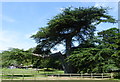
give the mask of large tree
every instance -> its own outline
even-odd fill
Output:
[[[39,54],[41,53],[48,54],[48,52],[58,44],[64,44],[66,49],[65,52],[64,59],[65,59],[70,56],[70,51],[72,47],[74,47],[73,43],[76,41],[79,44],[89,39],[93,38],[94,34],[94,32],[96,29],[96,25],[100,24],[102,22],[107,22],[114,23],[115,21],[115,19],[111,18],[113,17],[107,14],[107,9],[105,8],[99,8],[95,7],[85,8],[81,7],[77,8],[69,7],[70,8],[65,8],[62,12],[54,17],[48,22],[46,27],[41,27],[38,32],[34,35],[32,35],[32,37],[38,44],[38,45],[35,52]],[[64,67],[65,73],[70,73],[74,72],[69,61],[68,63],[64,62]]]

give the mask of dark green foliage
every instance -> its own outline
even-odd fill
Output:
[[[117,79],[120,79],[120,72],[116,72],[118,73],[114,73],[113,77]]]
[[[118,44],[116,46],[116,42],[117,44],[119,40],[119,39],[118,35],[119,37],[118,33],[119,35],[118,31],[120,31],[116,28],[110,28],[112,29],[105,30],[98,33],[98,37],[102,38],[101,39],[101,41],[102,45],[106,45],[104,46],[108,47],[112,49],[116,49],[118,46]]]
[[[62,66],[60,61],[59,58],[37,58],[35,62],[33,63],[33,67],[36,68],[49,68],[58,69],[62,69]]]
[[[40,28],[38,32],[34,35],[31,36],[38,44],[34,52],[34,53],[38,53],[38,54],[42,53],[49,54],[49,51],[53,48],[58,44],[62,44],[65,45],[65,55],[64,59],[70,56],[70,52],[72,48],[73,46],[74,48],[74,42],[77,42],[79,46],[82,45],[88,44],[90,39],[91,41],[94,37],[94,33],[96,29],[96,25],[101,24],[99,23],[104,22],[115,23],[115,19],[111,16],[107,14],[107,9],[102,7],[101,8],[93,7],[85,8],[81,7],[77,8],[69,7],[70,8],[65,8],[61,13],[55,16],[50,20],[48,22],[46,27],[44,27]],[[73,69],[69,61],[68,63],[64,62],[64,63],[64,69],[66,73],[74,73]],[[91,47],[95,46],[94,43],[95,42],[93,42],[86,46],[87,47]]]
[[[112,58],[112,54],[115,52],[110,49],[106,48],[105,48],[101,50],[102,49],[94,48],[79,48],[75,50],[70,54],[72,55],[68,57],[68,61],[71,61],[74,67],[75,66],[77,68],[78,72],[82,72],[87,73],[85,72],[90,73],[92,72],[97,73],[108,72],[112,69],[116,69],[118,67],[114,65],[116,64],[115,63]]]
[[[36,48],[36,53],[45,51],[49,51],[52,48],[57,44],[60,44],[66,42],[66,46],[67,46],[67,40],[69,40],[68,42],[70,42],[69,44],[71,48],[72,40],[73,42],[76,41],[81,42],[85,40],[93,37],[95,29],[96,29],[95,26],[96,25],[102,22],[109,22],[114,23],[115,20],[112,17],[112,16],[106,14],[107,10],[108,9],[94,7],[86,8],[81,7],[77,8],[68,7],[70,8],[65,8],[62,13],[59,14],[54,17],[48,23],[46,27],[41,27],[38,32],[34,35],[32,35],[32,37],[38,44],[38,46]],[[94,23],[96,24],[93,24]]]
[[[32,52],[28,50],[24,51],[25,50],[14,48],[9,49],[8,51],[4,51],[1,53],[2,57],[2,65],[3,67],[7,67],[11,65],[13,65],[18,66],[22,64],[25,65],[31,65],[32,63]]]
[[[104,46],[104,48],[109,48],[113,50],[114,51],[114,55],[113,53],[112,57],[116,63],[115,63],[119,68],[120,66],[119,62],[120,64],[120,36],[119,29],[115,28],[110,28],[112,29],[105,30],[98,33],[99,37],[101,37],[101,45],[98,46]]]
[[[18,49],[16,48],[12,48],[6,51],[4,51],[1,53],[0,54],[2,58],[1,57],[2,61],[2,67],[9,67],[10,65],[19,66],[22,64],[22,66],[28,66],[33,65],[34,68],[51,68],[58,69],[62,69],[61,63],[59,59],[60,58],[45,58],[34,56],[32,52],[34,51],[34,48],[30,48],[29,50]]]
[[[66,59],[70,62],[72,62],[72,65],[76,67],[78,72],[96,72],[94,73],[99,72],[110,72],[108,71],[113,70],[120,69],[120,48],[119,50],[120,45],[119,44],[120,40],[118,30],[117,28],[110,28],[112,29],[105,30],[98,33],[98,36],[101,37],[95,40],[96,39],[94,39],[90,41],[87,43],[86,44],[84,43],[79,47],[73,49],[71,55]],[[99,44],[94,44],[96,46],[91,46],[91,41],[92,41],[92,45],[94,42],[94,41],[98,41]]]

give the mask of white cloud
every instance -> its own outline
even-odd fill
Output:
[[[105,7],[107,7],[112,8],[108,11],[111,13],[116,16],[118,12],[118,3],[116,2],[96,2],[94,6],[97,7],[101,7],[99,6]]]
[[[5,42],[10,42],[14,39],[16,38],[16,34],[14,32],[6,31],[1,31],[0,34],[0,41]]]
[[[0,51],[7,50],[10,48],[14,48],[25,49],[25,50],[36,46],[36,44],[31,40],[25,37],[25,36],[13,31],[4,31],[0,32]]]
[[[118,7],[117,5],[119,4],[116,2],[96,2],[94,6],[97,7],[101,7],[99,6],[105,7],[109,7],[114,9]]]
[[[38,32],[38,30],[36,30],[36,31],[25,35],[25,36],[28,40],[30,37]]]
[[[1,47],[0,45],[0,50],[4,50],[8,49],[9,46],[13,44],[11,43],[15,43],[14,42],[17,38],[17,34],[15,32],[7,31],[1,31],[0,34],[0,40],[1,44],[0,42]]]
[[[112,4],[108,2],[96,2],[94,6],[96,7],[100,7],[100,6],[104,7],[108,7],[112,8],[110,5]]]

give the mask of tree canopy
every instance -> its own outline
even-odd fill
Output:
[[[72,46],[71,45],[73,41],[77,41],[81,42],[89,38],[93,37],[94,33],[93,33],[96,29],[95,25],[96,25],[102,22],[109,22],[114,23],[115,21],[116,20],[111,17],[113,16],[107,15],[107,9],[101,8],[103,7],[99,8],[95,7],[85,8],[81,7],[77,8],[68,7],[70,8],[65,8],[62,13],[59,14],[53,17],[53,19],[51,19],[48,23],[46,27],[41,27],[38,32],[34,35],[32,35],[32,38],[38,43],[39,47],[39,53],[41,49],[41,51],[49,50],[55,46],[57,44],[63,43],[66,42],[66,47],[68,42],[68,46]],[[70,41],[67,41],[68,40]]]
[[[31,65],[32,63],[32,52],[30,50],[26,50],[26,51],[22,49],[15,48],[11,48],[8,50],[4,51],[1,53],[2,57],[2,65],[3,67],[7,67],[11,65],[13,65],[18,66],[22,64],[28,66],[26,65]]]
[[[117,43],[120,43],[119,35],[120,33],[119,33],[117,28],[112,28],[99,32],[98,33],[98,37],[96,41],[99,41],[97,42],[101,44],[93,44],[97,46],[92,46],[92,47],[87,44],[84,44],[89,46],[85,47],[81,47],[73,50],[72,51],[71,55],[67,58],[68,61],[72,63],[73,67],[77,68],[77,72],[84,73],[89,73],[93,72],[97,73],[98,71],[98,73],[109,72],[112,70],[120,69],[120,60],[119,62],[120,56],[120,44]],[[89,44],[91,43],[90,41]]]

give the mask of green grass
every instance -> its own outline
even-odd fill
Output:
[[[60,71],[60,70],[49,70],[49,71],[44,71],[44,69],[39,69],[39,72],[33,69],[8,69],[8,68],[4,68],[2,69],[3,77],[2,79],[7,79],[7,81],[4,80],[2,82],[11,82],[9,80],[12,80],[12,79],[19,79],[19,81],[16,80],[15,81],[12,81],[12,82],[21,82],[21,81],[23,82],[34,82],[34,81],[31,81],[31,80],[35,80],[35,82],[38,82],[37,79],[40,79],[46,77],[47,77],[46,74],[64,74],[64,71]],[[93,80],[89,82],[120,82],[120,80],[114,80],[115,79],[105,80],[105,81],[93,81]],[[42,81],[41,80],[39,82],[55,82],[55,81]],[[57,81],[57,82],[69,82],[69,81]],[[26,81],[22,81],[23,79],[26,79]],[[78,81],[73,81],[73,80],[71,82],[78,82]],[[83,82],[82,80],[79,80],[79,82]],[[28,81],[27,79],[32,79]],[[84,82],[88,82],[88,81],[84,81]],[[36,80],[35,79],[36,79]]]
[[[58,70],[54,70],[44,71],[44,69],[39,69],[39,71],[37,71],[34,69],[13,69],[3,68],[2,71],[3,77],[2,75],[3,79],[23,79],[24,76],[24,79],[28,79],[40,77],[47,77],[46,74],[62,74],[65,72]]]
[[[2,71],[3,74],[63,74],[65,72],[63,71],[57,70],[47,71],[42,70],[44,69],[39,69],[39,71],[37,71],[33,69],[13,69],[3,68]]]
[[[10,81],[12,80],[6,80],[8,81],[4,80],[1,82],[118,82],[120,81],[112,80],[14,80]]]

